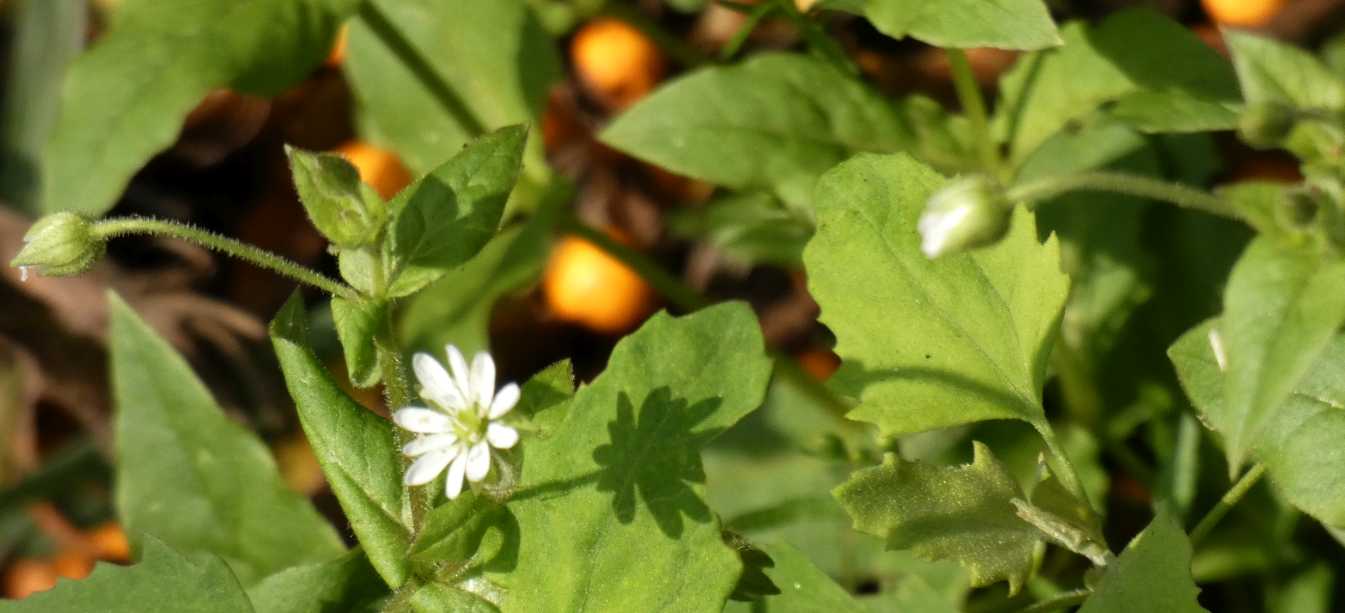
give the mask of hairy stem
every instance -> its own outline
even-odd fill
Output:
[[[395,411],[412,404],[413,392],[406,365],[398,346],[393,337],[390,318],[385,320],[374,340],[383,382],[385,403],[389,411]],[[413,535],[419,533],[424,515],[430,502],[425,495],[425,488],[404,486],[406,504],[403,508],[403,521],[408,523]],[[394,427],[394,442],[398,450],[397,456],[401,466],[401,471],[403,475],[412,461],[400,453],[400,449],[414,437],[411,433],[399,427]]]
[[[1206,514],[1191,531],[1189,537],[1193,546],[1203,539],[1227,514],[1259,481],[1264,475],[1266,469],[1264,464],[1258,463],[1251,467]]]
[[[1181,207],[1231,218],[1239,218],[1220,199],[1202,190],[1184,185],[1124,173],[1102,172],[1088,172],[1072,175],[1046,178],[1018,185],[1008,190],[1007,197],[1014,202],[1025,202],[1028,209],[1035,209],[1040,203],[1069,192],[1080,191],[1112,192],[1167,202]]]
[[[971,124],[975,136],[983,170],[993,176],[998,176],[1000,169],[999,154],[990,131],[987,110],[985,102],[965,52],[961,49],[951,48],[945,50],[949,60],[955,88],[959,101]]]
[[[1051,455],[1056,461],[1051,467],[1063,486],[1081,500],[1086,506],[1090,514],[1096,515],[1097,511],[1093,506],[1074,465],[1060,445],[1054,430],[1047,420],[1043,419],[1033,423],[1034,428],[1038,431]]]
[[[281,256],[249,244],[183,223],[147,218],[131,217],[108,219],[96,222],[93,230],[96,236],[107,239],[130,235],[143,235],[164,236],[181,239],[253,264],[299,282],[315,287],[335,296],[351,299],[358,297],[353,289],[337,281]]]

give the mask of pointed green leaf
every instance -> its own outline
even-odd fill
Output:
[[[388,590],[361,550],[357,548],[333,560],[289,568],[267,577],[247,591],[247,595],[258,613],[325,613],[331,611],[349,611],[387,595]]]
[[[1286,250],[1265,237],[1252,242],[1233,269],[1225,293],[1225,309],[1219,329],[1227,353],[1228,376],[1224,382],[1228,428],[1223,432],[1232,471],[1240,467],[1268,419],[1298,384],[1345,320],[1345,261],[1306,252]]]
[[[1100,584],[1078,613],[1132,613],[1136,611],[1161,611],[1165,613],[1209,613],[1196,603],[1199,590],[1191,576],[1191,546],[1183,529],[1171,514],[1161,511],[1146,529],[1134,538],[1117,560],[1108,566]]]
[[[550,86],[564,76],[553,40],[542,28],[526,0],[493,0],[486,2],[459,0],[376,0],[377,11],[409,46],[408,50],[447,88],[437,92],[419,70],[388,45],[394,38],[379,34],[366,16],[351,23],[344,69],[356,99],[356,122],[364,136],[397,152],[416,174],[431,172],[481,132],[517,124],[539,122]],[[526,147],[523,192],[533,183],[544,182],[548,174],[539,129]]]
[[[314,153],[286,146],[294,183],[299,197],[315,227],[334,244],[340,247],[357,248],[374,240],[382,229],[386,210],[381,198],[362,182],[356,169],[340,155]]]
[[[814,183],[822,173],[857,151],[900,151],[914,143],[912,129],[891,102],[825,61],[799,54],[774,54],[758,55],[736,66],[706,68],[669,83],[625,112],[601,133],[603,142],[629,154],[684,175],[733,188],[770,190],[791,206],[801,207],[810,202]]]
[[[1345,336],[1337,334],[1331,340],[1286,400],[1273,411],[1259,436],[1251,442],[1253,456],[1265,463],[1271,481],[1292,504],[1329,525],[1345,526],[1345,457],[1324,451],[1337,448],[1339,441],[1345,439],[1345,377],[1341,377],[1341,365],[1345,363]],[[1183,387],[1197,409],[1203,422],[1217,432],[1223,433],[1236,426],[1236,419],[1226,409],[1224,399],[1226,374],[1220,367],[1215,343],[1224,346],[1222,333],[1215,337],[1210,336],[1222,327],[1212,319],[1191,330],[1172,345],[1168,353],[1176,368]]]
[[[1238,115],[1231,109],[1240,102],[1235,75],[1230,64],[1185,27],[1147,8],[1116,12],[1095,27],[1075,22],[1061,29],[1065,46],[1024,56],[1002,80],[1003,103],[997,111],[996,130],[1009,145],[1013,158],[1021,159],[1056,132],[1112,103],[1107,113],[1147,132],[1185,132],[1230,129],[1236,125]],[[1146,44],[1134,44],[1141,37]]]
[[[1061,40],[1046,4],[1041,0],[944,0],[937,2],[922,0],[862,0],[863,14],[884,34],[899,39],[909,36],[935,46],[963,48],[986,47],[1021,50],[1033,50],[1060,45]]]
[[[517,179],[528,131],[525,126],[510,126],[488,134],[474,141],[436,169],[399,193],[390,204],[392,219],[384,255],[389,267],[387,292],[390,297],[400,297],[412,294],[476,255],[496,232],[507,201]]]
[[[822,310],[821,319],[836,335],[842,367],[833,380],[838,389],[859,399],[860,404],[849,416],[876,424],[886,433],[909,433],[989,419],[1019,419],[1038,424],[1043,418],[1039,399],[1049,354],[1056,337],[1060,313],[1068,292],[1068,279],[1059,269],[1058,246],[1054,238],[1039,244],[1031,213],[1017,211],[1010,234],[992,248],[930,260],[921,252],[916,224],[928,198],[945,180],[923,164],[900,155],[860,155],[834,169],[819,182],[817,196],[819,228],[804,253],[810,288]]]
[[[151,536],[145,535],[140,541],[142,549],[139,561],[129,568],[101,562],[87,578],[78,581],[62,580],[54,589],[33,595],[20,601],[6,601],[0,604],[0,611],[45,613],[56,612],[141,613],[147,611],[191,611],[195,613],[251,613],[254,609],[227,564],[213,555],[185,556]]]
[[[334,326],[341,342],[350,381],[358,387],[371,387],[379,382],[381,366],[373,339],[385,322],[387,305],[383,303],[367,299],[349,300],[339,297],[333,297],[330,304]]]
[[[1014,593],[1022,586],[1032,567],[1033,552],[1040,540],[1037,530],[1017,516],[1011,500],[1024,497],[1018,485],[987,447],[978,442],[974,446],[974,458],[972,464],[949,467],[902,461],[892,454],[886,456],[882,465],[859,470],[832,492],[851,515],[855,529],[884,538],[889,549],[908,549],[925,559],[958,561],[970,572],[972,586],[980,587],[1006,579]]]
[[[593,611],[720,610],[736,584],[742,566],[737,554],[722,541],[719,522],[704,501],[704,477],[699,448],[761,404],[770,370],[759,328],[750,308],[737,303],[714,306],[681,318],[658,314],[617,345],[604,373],[576,393],[563,420],[547,436],[523,439],[523,480],[507,506],[518,523],[517,564],[510,572],[489,577],[504,586],[503,610],[525,612],[546,610]]]
[[[135,173],[156,153],[168,147],[177,137],[186,116],[210,90],[223,87],[265,96],[276,94],[306,76],[327,54],[340,21],[358,6],[355,0],[296,0],[277,2],[198,0],[186,6],[154,0],[130,0],[121,4],[108,32],[70,67],[62,97],[61,112],[45,154],[43,210],[69,210],[96,216],[110,209]]]
[[[116,406],[117,476],[117,504],[122,522],[130,533],[147,532],[185,553],[209,552],[224,558],[245,585],[286,567],[328,559],[344,551],[336,531],[304,499],[285,485],[267,448],[249,430],[225,416],[186,363],[121,300],[111,294],[111,367]]]
[[[406,579],[407,563],[405,556],[410,536],[403,519],[403,495],[401,467],[391,423],[361,406],[344,393],[309,348],[307,325],[302,301],[296,293],[271,322],[270,334],[291,395],[295,402],[301,424],[328,481],[373,566],[390,586],[399,586]]]

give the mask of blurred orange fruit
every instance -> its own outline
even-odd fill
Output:
[[[570,47],[571,59],[580,80],[598,102],[612,109],[625,108],[651,91],[662,78],[665,68],[662,52],[646,35],[624,21],[610,18],[603,18],[587,23],[575,34]]]
[[[95,561],[87,554],[81,551],[71,550],[66,550],[57,555],[51,563],[53,570],[61,577],[78,580],[87,577],[93,569]]]
[[[52,564],[44,561],[24,558],[20,558],[9,565],[4,577],[4,590],[6,598],[15,599],[22,599],[34,593],[44,591],[54,587],[59,577]]]
[[[824,382],[829,379],[840,366],[840,358],[832,351],[820,349],[810,349],[801,352],[796,356],[801,368],[816,379]]]
[[[127,537],[119,524],[113,521],[108,521],[88,530],[85,534],[89,546],[98,559],[121,563],[130,562],[130,546]]]
[[[639,324],[650,311],[654,301],[653,291],[638,274],[588,241],[575,237],[565,237],[554,247],[543,280],[543,290],[546,301],[551,310],[559,319],[578,324],[599,333],[615,334],[629,330]]]
[[[402,164],[395,154],[361,141],[351,141],[339,147],[336,151],[357,169],[362,180],[371,187],[384,198],[388,199],[394,196],[411,182],[412,178],[410,173]]]
[[[335,36],[332,47],[325,61],[326,66],[335,68],[340,67],[343,63],[345,58],[348,29],[348,25],[342,25]]]
[[[1288,0],[1203,0],[1203,5],[1207,13],[1213,20],[1221,25],[1239,27],[1260,27],[1266,25],[1279,14],[1284,7],[1288,4]]]

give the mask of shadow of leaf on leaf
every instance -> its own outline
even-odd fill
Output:
[[[686,400],[673,398],[668,388],[661,387],[648,394],[637,413],[629,396],[624,392],[619,393],[617,419],[607,424],[611,442],[600,446],[593,451],[593,459],[602,467],[597,486],[598,491],[613,493],[612,508],[620,523],[629,523],[635,519],[637,498],[643,502],[664,534],[671,538],[679,538],[683,530],[683,515],[698,523],[710,520],[710,510],[690,484],[704,484],[705,476],[699,449],[723,431],[721,427],[696,431],[695,427],[715,412],[721,402],[718,398],[705,399],[689,406]]]

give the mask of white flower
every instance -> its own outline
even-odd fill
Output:
[[[417,458],[404,475],[404,484],[414,486],[429,483],[448,467],[445,487],[446,495],[452,500],[461,493],[465,479],[477,483],[487,477],[491,464],[491,447],[508,450],[517,443],[519,436],[517,430],[498,421],[517,405],[520,395],[520,388],[512,382],[495,392],[495,363],[487,352],[476,353],[469,368],[463,355],[454,345],[445,347],[452,375],[428,353],[416,353],[411,364],[421,387],[420,394],[429,407],[410,406],[399,409],[392,416],[398,426],[420,435],[401,449],[405,455]]]

